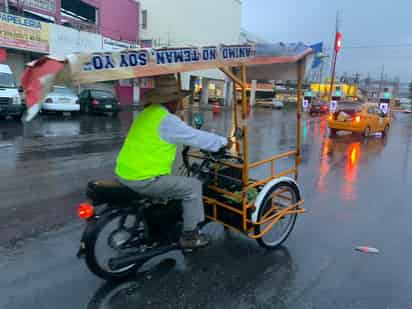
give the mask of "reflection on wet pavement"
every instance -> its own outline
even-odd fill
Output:
[[[120,284],[107,283],[102,285],[95,293],[88,305],[87,309],[120,308],[182,308],[248,308],[252,306],[270,307],[274,303],[281,304],[286,298],[287,293],[291,288],[294,278],[294,266],[292,258],[288,249],[283,247],[274,252],[266,252],[259,249],[230,232],[226,232],[223,239],[215,240],[213,246],[184,257],[179,253],[173,253],[156,265],[151,265],[148,271],[139,273],[137,278]],[[278,288],[273,290],[274,285]],[[155,294],[150,292],[156,290]]]
[[[21,249],[1,256],[0,269],[2,276],[0,288],[7,297],[0,298],[0,308],[87,308],[91,309],[114,308],[317,308],[410,308],[412,304],[409,291],[412,284],[412,272],[408,266],[412,250],[407,245],[412,237],[410,222],[412,215],[409,199],[412,177],[410,144],[412,140],[412,117],[400,114],[394,122],[388,137],[374,136],[366,139],[350,133],[329,138],[326,117],[304,117],[302,121],[303,159],[300,168],[299,182],[308,212],[298,218],[296,226],[282,250],[265,252],[253,241],[235,233],[225,231],[217,224],[207,225],[207,232],[213,236],[212,247],[184,256],[179,252],[173,252],[160,259],[149,262],[133,280],[119,284],[105,284],[88,272],[83,262],[74,259],[83,225],[73,224],[75,204],[84,199],[84,187],[89,179],[113,177],[114,160],[133,115],[124,111],[118,119],[103,117],[81,117],[62,120],[53,115],[41,117],[30,127],[10,122],[0,122],[0,172],[6,181],[0,182],[0,193],[3,199],[0,205],[0,234],[3,240],[35,236],[46,229],[53,230],[21,245]],[[293,149],[296,141],[294,111],[257,110],[251,111],[250,128],[250,156],[252,161]],[[205,116],[205,128],[227,136],[232,127],[230,113],[223,112],[213,118],[211,111],[202,111]],[[381,253],[375,256],[360,255],[352,249],[360,245],[369,245],[379,248]],[[278,171],[293,163],[293,158],[278,162]],[[268,171],[256,170],[258,176]]]
[[[127,130],[133,118],[133,113],[129,112],[122,112],[115,118],[103,115],[85,116],[66,116],[50,114],[39,116],[29,123],[23,123],[19,121],[7,120],[2,119],[0,122],[0,129],[2,140],[12,140],[21,137],[25,138],[48,137],[59,137],[75,136],[87,134],[107,132],[114,132]]]

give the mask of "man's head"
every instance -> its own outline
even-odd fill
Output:
[[[145,105],[156,104],[163,104],[171,113],[175,113],[178,109],[180,100],[186,96],[190,95],[191,92],[179,90],[178,83],[173,73],[167,75],[154,76],[154,89],[153,89],[146,93],[142,99],[142,103]]]

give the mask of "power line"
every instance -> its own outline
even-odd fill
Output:
[[[342,46],[342,50],[349,49],[370,49],[389,48],[412,48],[412,43],[398,43],[396,44],[389,44],[361,45],[344,45]],[[326,51],[333,49],[331,47],[328,47],[324,49]]]
[[[385,44],[367,45],[356,45],[350,46],[350,45],[343,48],[350,49],[361,49],[380,48],[397,48],[402,47],[400,48],[407,47],[412,47],[412,43],[401,43],[397,44]]]

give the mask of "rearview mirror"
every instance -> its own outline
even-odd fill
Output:
[[[194,121],[195,127],[196,129],[200,129],[202,126],[204,122],[204,118],[203,117],[200,113],[196,113],[194,116]]]

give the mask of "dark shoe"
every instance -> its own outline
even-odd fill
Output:
[[[179,244],[182,249],[187,250],[195,249],[199,248],[206,247],[209,243],[207,236],[199,233],[197,229],[193,231],[187,231],[183,232],[181,238],[180,236]]]

